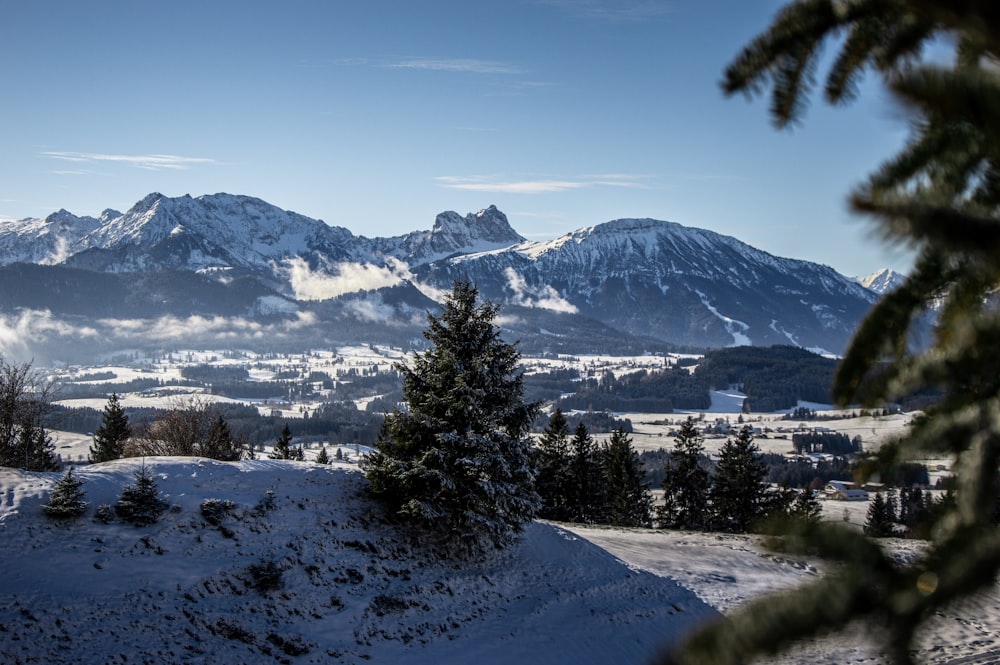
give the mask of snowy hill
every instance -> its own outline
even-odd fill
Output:
[[[280,663],[539,663],[642,663],[695,625],[718,615],[697,597],[668,578],[631,568],[604,550],[560,528],[540,523],[530,524],[521,543],[476,562],[457,562],[441,556],[389,522],[366,494],[366,480],[354,467],[270,460],[225,463],[196,458],[146,458],[163,497],[171,506],[158,524],[139,528],[117,521],[106,524],[93,520],[98,504],[113,504],[142,462],[132,458],[78,469],[90,505],[88,515],[66,525],[45,519],[40,509],[59,474],[0,469],[0,556],[5,561],[0,608],[0,661],[7,663],[151,662]],[[232,512],[216,527],[204,519],[199,508],[208,498],[234,501]],[[274,493],[274,509],[258,507],[271,489]]]

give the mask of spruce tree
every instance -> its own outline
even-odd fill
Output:
[[[598,447],[584,423],[579,422],[570,443],[570,480],[568,488],[568,521],[590,523],[601,521],[605,511],[605,497],[603,475]]]
[[[242,458],[245,446],[232,435],[227,421],[221,414],[216,413],[210,429],[199,447],[200,455],[213,459],[225,461],[236,461]]]
[[[286,422],[269,456],[270,459],[291,459],[292,453],[292,449],[291,445],[292,439],[290,428],[287,422]]]
[[[674,446],[664,470],[665,474],[663,483],[664,503],[658,507],[657,515],[660,526],[672,529],[699,530],[708,526],[708,494],[710,486],[708,471],[700,465],[704,450],[703,439],[692,419],[688,418],[681,426],[675,439]]]
[[[376,443],[376,451],[368,456],[364,466],[374,494],[385,500],[396,515],[414,525],[433,529],[464,552],[475,552],[485,545],[502,546],[508,543],[535,514],[539,501],[533,487],[535,474],[531,459],[531,442],[527,435],[537,407],[524,401],[522,375],[518,370],[519,353],[514,345],[504,342],[494,322],[499,307],[491,303],[477,304],[478,290],[468,282],[456,282],[439,315],[428,314],[428,328],[423,334],[432,346],[423,353],[416,353],[409,364],[399,363],[406,409],[396,409],[386,417]]]
[[[331,460],[328,454],[326,446],[323,446],[317,456],[315,460],[316,463],[326,465],[331,463]]]
[[[790,505],[789,512],[791,516],[809,523],[817,523],[821,518],[823,513],[823,509],[814,491],[807,487],[799,492]]]
[[[556,520],[565,520],[570,518],[571,485],[571,457],[569,447],[569,427],[563,412],[557,408],[553,413],[540,438],[535,452],[537,472],[535,487],[541,501],[538,513],[540,517]]]
[[[124,454],[125,444],[131,435],[131,429],[128,418],[116,393],[112,393],[102,412],[102,423],[93,436],[94,445],[89,449],[89,462],[98,463],[122,458]]]
[[[72,466],[59,480],[54,486],[47,503],[42,506],[44,514],[48,517],[56,519],[71,519],[83,515],[86,511],[88,504],[84,499],[85,495],[82,489],[83,481],[73,475]]]
[[[617,428],[602,449],[601,456],[606,506],[606,513],[602,522],[616,526],[631,527],[649,526],[651,519],[652,499],[643,480],[644,472],[638,456],[632,447],[632,441],[623,430]]]
[[[136,474],[134,483],[123,488],[119,498],[114,507],[116,514],[125,521],[137,526],[144,526],[157,522],[163,511],[167,508],[167,504],[160,497],[154,477],[143,464],[140,470]]]
[[[875,538],[882,538],[894,536],[895,516],[890,502],[881,492],[877,492],[874,498],[869,505],[864,526],[864,533]]]
[[[734,438],[728,438],[721,450],[710,494],[712,521],[715,529],[733,533],[746,533],[764,517],[768,508],[765,495],[767,487],[764,480],[768,471],[760,456],[749,426],[744,426]]]
[[[865,535],[833,522],[797,530],[786,546],[820,553],[838,562],[836,572],[782,597],[751,602],[730,614],[724,624],[700,631],[669,662],[743,663],[756,654],[770,654],[804,638],[863,622],[869,624],[886,658],[896,664],[912,664],[914,645],[925,621],[944,607],[994,583],[1000,570],[1000,547],[991,517],[998,498],[997,474],[1000,462],[1000,355],[994,353],[1000,334],[995,295],[1000,279],[1000,106],[1000,19],[996,2],[956,2],[952,0],[794,0],[778,13],[769,28],[747,45],[726,70],[723,86],[727,94],[770,92],[772,118],[780,128],[800,121],[824,63],[830,63],[821,92],[833,104],[849,101],[863,89],[859,84],[866,72],[875,72],[907,117],[911,133],[906,145],[852,192],[849,202],[887,241],[913,249],[916,259],[905,282],[876,303],[855,333],[836,375],[832,392],[838,403],[876,407],[922,391],[939,396],[900,439],[880,449],[871,470],[886,469],[901,461],[942,456],[953,458],[954,498],[935,507],[928,546],[914,559],[899,562]],[[933,306],[935,334],[922,345],[910,345],[917,326]],[[832,58],[823,45],[834,45]]]

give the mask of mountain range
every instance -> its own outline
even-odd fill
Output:
[[[224,194],[172,198],[154,192],[123,213],[108,209],[95,218],[58,211],[45,218],[0,222],[0,326],[48,324],[31,339],[58,347],[73,338],[79,346],[107,350],[116,345],[176,345],[186,341],[177,329],[185,329],[190,342],[262,346],[315,345],[362,341],[408,344],[419,340],[427,315],[458,278],[476,283],[482,297],[501,305],[500,325],[530,352],[656,351],[730,346],[787,344],[839,354],[857,325],[891,278],[860,283],[824,265],[774,256],[726,235],[653,219],[618,219],[542,242],[528,241],[511,227],[505,215],[494,206],[463,216],[451,211],[438,214],[431,229],[392,237],[368,238],[247,196]]]

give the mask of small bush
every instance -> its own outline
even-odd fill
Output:
[[[251,580],[251,586],[257,591],[262,593],[280,588],[282,572],[279,566],[272,559],[249,565],[248,570]]]
[[[203,518],[210,524],[214,526],[220,526],[225,517],[236,509],[236,503],[230,500],[211,498],[202,502],[200,506],[200,511]]]
[[[100,522],[107,524],[113,521],[114,517],[114,512],[113,507],[109,504],[101,504],[96,510],[94,520]]]
[[[254,510],[258,514],[262,514],[275,508],[275,494],[272,489],[268,489],[266,493],[258,502]]]

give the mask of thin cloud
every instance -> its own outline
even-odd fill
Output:
[[[195,165],[217,163],[214,159],[161,154],[139,155],[123,155],[57,151],[42,152],[42,154],[51,158],[74,163],[89,163],[106,162],[119,163],[138,168],[149,170],[183,170]]]
[[[481,74],[521,74],[520,69],[513,65],[505,62],[463,58],[423,58],[415,57],[404,59],[387,66],[395,68]]]
[[[641,177],[622,174],[608,174],[593,176],[581,176],[557,179],[551,178],[520,180],[504,180],[487,176],[441,176],[434,179],[443,187],[457,190],[492,193],[537,194],[562,192],[594,187],[614,187],[645,188]]]
[[[586,19],[604,21],[640,21],[650,19],[673,12],[673,3],[662,0],[540,0],[542,4],[555,7],[577,17]]]

